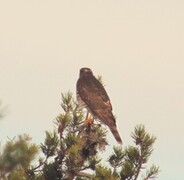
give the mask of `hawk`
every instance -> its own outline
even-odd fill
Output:
[[[82,100],[86,107],[93,116],[97,118],[103,123],[108,126],[114,136],[116,140],[119,144],[123,144],[120,136],[117,130],[115,117],[113,116],[111,103],[107,93],[102,84],[96,79],[91,70],[92,69],[86,68],[81,68],[79,78],[77,82],[77,97],[79,104]]]

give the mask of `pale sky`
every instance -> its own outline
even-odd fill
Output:
[[[184,0],[178,0],[71,0],[0,0],[0,98],[3,106],[7,106],[6,115],[0,122],[0,141],[5,142],[7,137],[12,138],[20,134],[27,133],[33,138],[33,142],[40,143],[44,141],[44,130],[53,130],[53,121],[58,114],[62,112],[60,106],[61,94],[70,91],[74,93],[80,67],[90,67],[96,75],[101,75],[106,85],[105,87],[112,101],[113,111],[117,118],[117,125],[125,146],[131,144],[130,134],[136,125],[142,123],[150,133],[156,136],[157,140],[154,146],[154,151],[150,162],[160,166],[161,172],[158,179],[165,180],[179,180],[183,179],[184,143],[184,109],[184,16]],[[115,145],[117,144],[110,132],[108,136],[110,144]]]

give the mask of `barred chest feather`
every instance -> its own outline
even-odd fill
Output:
[[[77,99],[79,107],[82,108],[86,108],[88,112],[92,115],[93,115],[93,114],[89,108],[86,104],[81,98],[77,90],[76,96],[77,94]]]
[[[85,103],[81,98],[77,90],[77,99],[79,107],[83,108],[82,107],[88,108],[87,107],[87,105]]]

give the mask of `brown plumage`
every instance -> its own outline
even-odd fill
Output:
[[[94,116],[98,118],[102,122],[108,126],[118,143],[122,144],[122,141],[120,136],[117,130],[116,123],[116,121],[112,113],[112,108],[110,100],[102,84],[96,79],[91,70],[92,69],[86,68],[81,68],[80,70],[80,74],[79,78],[77,82],[77,94],[78,100],[84,102],[84,103],[92,114]]]

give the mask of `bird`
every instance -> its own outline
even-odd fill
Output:
[[[84,67],[80,69],[79,78],[77,81],[76,87],[77,99],[79,104],[83,104],[92,115],[93,116],[98,119],[104,124],[107,125],[112,133],[116,140],[119,144],[123,144],[122,140],[118,132],[116,124],[116,120],[112,112],[112,107],[111,102],[107,93],[104,87],[100,81],[94,76],[92,71],[90,68]]]

